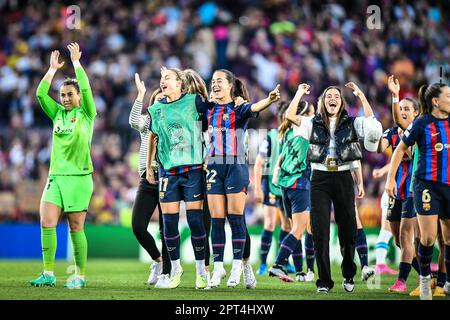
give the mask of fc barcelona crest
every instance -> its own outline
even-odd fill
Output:
[[[229,115],[225,113],[223,116],[223,120],[226,121],[230,120],[229,119]]]

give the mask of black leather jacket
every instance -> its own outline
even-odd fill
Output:
[[[353,124],[356,117],[350,117],[345,109],[335,130],[336,151],[338,158],[338,165],[347,162],[361,159],[362,155],[361,148],[357,134]],[[308,155],[308,160],[313,163],[320,163],[325,164],[327,154],[327,150],[330,142],[330,133],[320,114],[313,118],[313,124]]]

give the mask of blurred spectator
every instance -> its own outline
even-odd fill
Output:
[[[98,114],[92,146],[95,186],[88,221],[102,223],[122,223],[129,213],[138,181],[136,164],[139,136],[128,126],[128,116],[136,94],[133,77],[138,71],[150,92],[158,86],[161,66],[196,69],[208,84],[215,68],[228,68],[247,84],[252,101],[261,99],[280,82],[283,99],[290,101],[299,83],[308,82],[311,86],[311,95],[305,98],[317,105],[318,95],[329,85],[342,85],[348,81],[354,81],[363,89],[384,128],[392,126],[390,111],[390,96],[386,88],[387,75],[394,73],[402,84],[401,96],[415,96],[420,84],[440,81],[440,66],[443,70],[443,81],[449,81],[450,69],[449,2],[392,0],[382,1],[382,30],[366,29],[366,2],[312,1],[271,0],[262,2],[249,0],[227,1],[196,1],[192,0],[135,2],[97,0],[77,2],[81,12],[81,29],[71,30],[66,28],[67,14],[64,6],[56,2],[30,1],[0,1],[0,191],[0,221],[18,220],[27,221],[38,220],[37,208],[49,166],[51,123],[40,108],[35,97],[36,87],[46,71],[51,50],[59,49],[67,65],[55,77],[51,93],[57,100],[59,86],[65,77],[74,77],[65,45],[72,41],[79,41],[83,54],[83,64],[89,74]],[[383,182],[371,179],[372,168],[384,166],[387,155],[367,154],[363,163],[367,197],[360,210],[373,223],[374,212],[378,212],[378,198],[383,188]],[[259,121],[249,122],[252,129],[275,127],[275,106],[259,115]],[[254,162],[255,150],[265,135],[250,131],[250,163]],[[351,114],[362,114],[351,93],[344,90]],[[254,213],[250,191],[246,215]],[[257,216],[248,221],[258,222]]]

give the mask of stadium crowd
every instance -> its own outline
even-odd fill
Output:
[[[306,99],[317,105],[317,97],[330,82],[342,86],[349,81],[357,83],[367,95],[373,109],[385,129],[392,126],[387,78],[392,73],[398,78],[402,89],[399,97],[416,96],[419,85],[439,81],[439,67],[443,67],[445,80],[450,74],[450,36],[449,2],[429,1],[379,1],[381,12],[381,29],[368,29],[366,8],[377,1],[337,2],[271,0],[263,1],[243,0],[230,2],[226,1],[149,1],[145,3],[98,0],[94,2],[79,1],[81,27],[68,32],[67,23],[71,17],[66,10],[68,5],[31,2],[24,7],[14,7],[14,1],[0,1],[0,175],[0,221],[39,221],[38,205],[47,174],[50,157],[51,124],[40,108],[35,96],[36,88],[46,69],[50,52],[71,41],[80,42],[85,68],[90,78],[98,115],[95,124],[92,152],[94,167],[94,192],[87,220],[99,223],[120,223],[120,214],[132,206],[139,177],[137,172],[139,136],[128,124],[129,114],[136,95],[133,73],[138,72],[148,88],[156,88],[159,84],[160,66],[195,69],[208,83],[215,69],[228,68],[246,83],[253,101],[261,100],[277,83],[281,84],[282,100],[291,100],[300,82],[311,83],[311,95]],[[381,167],[386,163],[388,155],[371,153],[364,156],[363,171],[367,196],[359,210],[378,221],[380,209],[378,204],[385,181],[372,179],[372,169]],[[251,129],[269,129],[276,125],[275,105],[260,115],[260,121],[250,122]],[[254,163],[258,145],[265,135],[253,130],[250,134],[250,164]],[[250,188],[247,210],[249,223],[259,222],[258,216],[253,214],[253,194]],[[349,114],[354,115],[362,111],[354,105],[358,101],[346,90]],[[58,75],[53,88],[54,98],[64,78]],[[67,62],[63,74],[74,77]]]

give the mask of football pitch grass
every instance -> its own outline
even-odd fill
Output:
[[[222,282],[221,287],[211,290],[195,290],[195,266],[191,264],[183,265],[184,273],[181,284],[177,289],[156,289],[152,286],[145,285],[150,270],[148,265],[134,260],[112,260],[90,259],[87,266],[87,288],[79,290],[71,290],[64,288],[65,280],[71,276],[70,265],[67,261],[57,261],[55,265],[55,274],[57,278],[56,287],[47,287],[37,288],[30,285],[29,281],[37,277],[42,267],[41,260],[0,260],[0,300],[39,300],[43,299],[56,300],[404,300],[418,300],[418,297],[411,297],[407,294],[388,293],[388,289],[395,281],[396,275],[383,275],[368,285],[361,282],[359,265],[355,281],[355,290],[352,294],[344,292],[342,285],[342,278],[338,264],[333,266],[333,279],[335,283],[334,289],[328,294],[316,294],[314,282],[307,283],[303,282],[285,283],[275,278],[271,278],[267,275],[261,276],[256,276],[258,283],[256,289],[245,289],[242,278],[240,285],[236,288],[226,288],[226,277]],[[408,284],[408,291],[415,289],[418,283],[418,276],[412,270]],[[436,300],[448,300],[450,297],[440,298],[432,297]],[[226,264],[225,269],[229,272],[231,266]],[[253,267],[256,273],[256,263]]]

